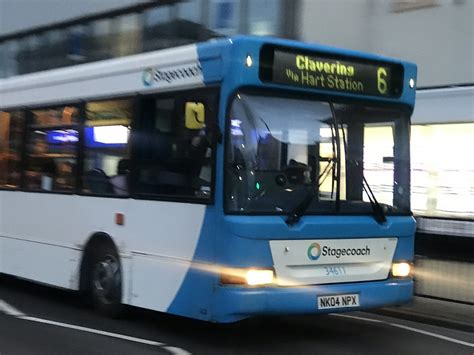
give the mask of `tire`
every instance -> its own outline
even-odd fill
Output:
[[[87,286],[86,289],[86,294],[89,301],[99,312],[107,316],[115,318],[121,315],[123,309],[122,304],[122,274],[120,260],[119,256],[114,246],[107,243],[97,243],[93,248],[87,258],[86,273]]]

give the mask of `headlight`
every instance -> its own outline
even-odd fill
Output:
[[[246,273],[246,283],[251,286],[270,284],[273,283],[274,279],[274,275],[273,270],[248,270]]]
[[[274,281],[274,273],[273,269],[239,269],[227,268],[222,270],[220,276],[220,280],[221,284],[232,285],[238,285],[259,286],[272,284]]]
[[[407,262],[401,262],[397,263],[393,263],[392,266],[392,270],[391,272],[393,277],[407,277],[411,275],[413,270],[413,268],[411,264]]]

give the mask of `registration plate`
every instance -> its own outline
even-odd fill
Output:
[[[321,296],[317,298],[318,309],[332,309],[341,308],[358,307],[360,306],[359,299],[359,294],[343,294],[341,295]]]

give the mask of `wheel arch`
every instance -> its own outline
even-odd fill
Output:
[[[80,265],[79,284],[79,291],[82,293],[86,292],[86,288],[88,284],[87,276],[87,265],[90,260],[92,250],[93,250],[99,245],[106,245],[114,249],[119,256],[120,256],[119,251],[117,245],[109,234],[105,232],[94,232],[88,239],[83,249],[81,259]],[[119,258],[119,262],[121,265],[120,257]]]

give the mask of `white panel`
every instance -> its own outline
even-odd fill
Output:
[[[206,205],[128,199],[100,198],[72,195],[52,194],[0,191],[0,201],[6,208],[1,216],[4,222],[0,227],[0,235],[12,238],[35,241],[50,244],[46,247],[36,243],[21,244],[21,251],[18,244],[5,244],[5,238],[0,238],[0,248],[4,250],[0,257],[1,267],[6,273],[19,274],[31,279],[68,287],[71,270],[78,270],[80,257],[73,253],[74,259],[69,253],[70,248],[82,250],[88,238],[95,232],[99,231],[107,233],[115,240],[122,257],[122,266],[124,273],[124,302],[133,301],[132,293],[138,295],[143,304],[150,305],[149,284],[140,281],[144,271],[163,289],[155,299],[156,304],[152,309],[163,309],[172,302],[187,272],[187,267],[169,267],[169,263],[144,262],[142,257],[132,263],[131,256],[133,252],[161,255],[186,261],[187,266],[193,258],[200,235],[206,209]],[[115,213],[123,213],[125,217],[125,226],[115,225]],[[20,256],[26,260],[25,266],[21,266],[15,259]],[[64,271],[68,276],[55,274],[55,269]],[[159,271],[162,266],[166,272]],[[11,256],[2,261],[6,255]],[[138,278],[135,283],[132,278]]]
[[[317,240],[271,240],[270,245],[276,273],[279,285],[302,285],[349,282],[385,279],[388,275],[397,243],[397,238],[377,238],[375,239],[339,239]],[[360,255],[351,255],[356,253]]]
[[[136,92],[166,90],[170,90],[178,87],[183,88],[203,86],[203,77],[198,57],[196,44],[170,49],[93,63],[36,73],[0,80],[0,107],[6,107],[64,101],[122,94],[132,94]],[[159,80],[151,81],[148,74],[151,70]]]
[[[124,254],[120,254],[122,273],[122,302],[126,304],[130,304],[132,297],[132,260],[130,255]]]
[[[130,304],[136,306],[165,312],[168,309],[178,290],[175,286],[180,286],[189,268],[190,263],[175,259],[141,255],[133,255],[133,266],[132,297]]]
[[[141,230],[140,243],[131,243],[132,259],[132,297],[130,301],[132,305],[163,311],[167,310],[179,290],[193,259],[203,224],[205,211],[205,206],[192,204],[168,203],[160,203],[149,201],[143,201],[144,205],[140,209],[135,217],[130,223],[130,229],[136,231]]]
[[[65,288],[78,289],[78,283],[77,273],[81,252],[77,250],[21,240],[0,237],[2,245],[0,258],[3,262],[2,272],[43,283]]]

